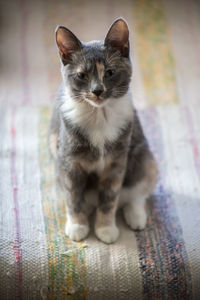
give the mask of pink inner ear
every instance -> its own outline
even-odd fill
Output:
[[[105,39],[105,45],[110,45],[118,50],[122,53],[122,55],[128,56],[129,54],[129,32],[128,27],[126,23],[123,19],[118,19],[120,20],[115,21],[108,32],[108,33]]]
[[[70,58],[71,54],[77,51],[81,50],[81,43],[78,39],[71,31],[66,28],[62,26],[59,26],[56,32],[56,40],[59,50],[61,57],[66,60],[65,63]]]

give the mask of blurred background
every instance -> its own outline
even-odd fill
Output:
[[[103,39],[110,25],[116,18],[121,16],[125,18],[129,24],[131,44],[131,52],[133,60],[133,77],[132,84],[134,92],[134,102],[137,108],[143,108],[150,105],[164,104],[187,103],[195,104],[199,102],[200,98],[199,88],[200,84],[200,0],[125,0],[121,1],[107,0],[96,1],[92,0],[34,0],[16,0],[10,1],[0,0],[0,34],[1,38],[0,49],[0,96],[3,103],[47,105],[53,101],[57,89],[61,80],[59,59],[54,39],[55,28],[59,24],[69,28],[83,41],[88,41],[94,39]]]

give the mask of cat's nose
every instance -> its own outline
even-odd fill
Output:
[[[97,96],[97,97],[101,95],[103,91],[103,89],[99,88],[95,89],[91,92]]]

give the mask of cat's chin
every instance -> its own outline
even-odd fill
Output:
[[[84,100],[92,106],[97,108],[101,108],[105,106],[107,104],[108,100],[101,100],[101,102],[97,102],[89,99],[88,98],[84,98],[86,99]]]

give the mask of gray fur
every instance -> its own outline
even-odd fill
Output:
[[[69,53],[59,45],[60,52],[62,63],[63,77],[64,81],[57,95],[56,102],[53,112],[50,127],[50,135],[54,134],[58,137],[57,142],[57,153],[55,160],[58,179],[66,194],[67,208],[70,215],[77,215],[81,213],[88,216],[91,210],[86,204],[85,197],[87,190],[95,188],[98,192],[98,209],[107,215],[119,197],[120,191],[122,187],[132,187],[147,176],[145,167],[148,160],[154,160],[150,151],[136,112],[134,109],[132,113],[132,118],[127,120],[116,140],[112,141],[107,140],[102,149],[92,144],[88,135],[86,128],[75,125],[63,112],[61,108],[66,99],[63,95],[64,87],[68,85],[70,96],[76,101],[84,101],[82,96],[97,89],[101,91],[102,102],[113,97],[116,101],[127,93],[132,73],[131,62],[128,54],[130,48],[123,48],[123,45],[115,44],[108,41],[112,32],[107,35],[106,42],[100,41],[95,41],[83,44],[69,31],[65,32],[74,41],[75,49],[70,49]],[[103,81],[100,80],[97,68],[97,62],[107,70],[113,70],[114,74],[110,77],[104,76]],[[103,152],[103,159],[110,162],[100,172],[90,167],[97,162],[101,157]],[[78,77],[77,68],[81,70],[85,77],[84,79]]]

